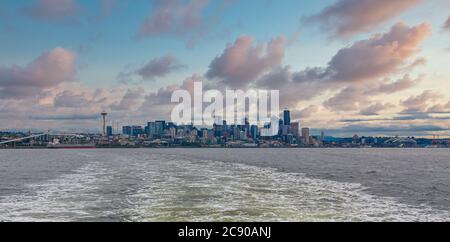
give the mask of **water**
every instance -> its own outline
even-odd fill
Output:
[[[0,150],[0,221],[450,221],[450,150],[352,149],[279,149],[124,149],[106,150]]]

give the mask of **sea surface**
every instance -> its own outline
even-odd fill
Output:
[[[450,221],[450,149],[98,149],[94,150],[0,150],[0,221]]]

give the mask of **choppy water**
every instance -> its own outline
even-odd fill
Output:
[[[0,150],[0,221],[7,221],[450,221],[449,185],[450,175],[450,150],[437,150],[431,155],[425,150],[334,150],[306,150],[302,149],[280,150],[253,149],[249,150],[201,149],[172,149],[164,150],[139,149],[129,150]]]

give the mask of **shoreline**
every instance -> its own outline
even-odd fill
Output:
[[[232,149],[312,149],[316,150],[321,149],[381,149],[450,149],[450,147],[106,147],[84,148],[59,148],[37,147],[25,147],[3,148],[0,147],[0,150],[89,150],[120,149],[152,149],[159,150],[182,149],[225,149],[223,150]]]

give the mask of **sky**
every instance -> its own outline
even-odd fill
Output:
[[[317,133],[323,130],[328,134],[337,136],[372,135],[433,136],[450,137],[450,38],[450,0],[324,0],[318,1],[296,0],[19,0],[5,0],[0,2],[0,130],[56,130],[66,132],[100,132],[100,111],[108,111],[108,125],[143,125],[152,120],[169,118],[174,104],[170,102],[172,91],[179,89],[192,90],[193,81],[202,81],[205,87],[217,89],[279,89],[281,106],[292,110],[293,119]]]

